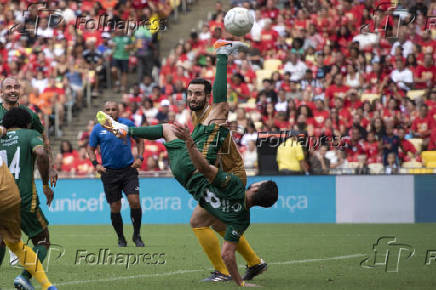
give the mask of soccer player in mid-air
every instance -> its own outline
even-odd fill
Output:
[[[244,185],[246,181],[245,171],[237,161],[241,159],[235,145],[232,141],[229,130],[224,127],[217,125],[227,122],[228,106],[226,96],[226,76],[227,56],[237,51],[243,44],[237,42],[219,41],[215,44],[217,56],[216,76],[213,91],[213,106],[207,106],[207,99],[211,92],[210,84],[206,81],[199,79],[194,79],[188,87],[188,103],[196,118],[196,126],[191,134],[202,154],[210,164],[217,164],[219,155],[224,168],[223,156],[227,156],[227,170],[235,173]],[[112,128],[114,133],[122,136],[128,134],[133,137],[138,137],[148,139],[157,139],[165,137],[165,131],[170,131],[168,124],[137,128],[128,128],[111,120],[105,113],[99,112],[97,118],[102,125],[107,128]],[[266,263],[259,259],[242,235],[237,245],[237,249],[250,264],[243,280],[249,280],[266,270]],[[200,242],[205,249],[216,270],[220,266],[221,271],[215,271],[209,281],[226,281],[231,279],[229,271],[221,257],[219,249],[219,243],[212,231],[212,236],[216,239],[216,243],[202,243],[199,237]],[[225,230],[212,214],[206,211],[200,203],[198,208],[202,211],[199,221],[204,223],[205,228],[211,226],[221,234],[225,236]],[[172,144],[166,143],[169,152]],[[209,234],[209,240],[214,240]],[[232,160],[234,164],[231,168]]]
[[[228,115],[227,92],[227,67],[228,55],[235,54],[241,49],[245,48],[244,43],[219,40],[215,43],[216,55],[216,72],[213,87],[213,102],[209,106],[209,101],[212,90],[209,81],[202,79],[193,79],[187,89],[187,103],[193,113],[192,117],[195,128],[192,135],[206,128],[207,134],[199,145],[202,153],[212,165],[220,163],[224,171],[234,173],[246,186],[246,174],[242,158],[230,134],[223,135],[223,133],[217,134],[217,130],[204,126],[226,123]],[[219,241],[212,228],[224,237],[224,231],[220,230],[218,226],[213,224],[213,217],[199,204],[194,210],[190,221],[192,229],[203,249],[206,253],[215,270],[210,277],[203,280],[216,282],[232,280],[221,257]],[[247,269],[243,280],[250,280],[267,270],[267,264],[257,256],[243,235],[239,240],[237,250],[247,262]],[[149,139],[158,139],[162,137],[162,125],[157,125],[144,128],[129,128],[129,136]],[[225,139],[220,148],[214,145],[218,136]]]
[[[270,207],[278,200],[278,188],[274,181],[261,181],[250,185],[246,191],[239,177],[231,173],[227,173],[210,164],[209,156],[202,153],[205,149],[204,141],[211,138],[210,131],[214,132],[214,146],[221,147],[230,131],[227,127],[213,123],[208,126],[198,125],[191,136],[187,127],[179,125],[163,124],[161,133],[166,142],[165,145],[169,155],[170,168],[175,178],[212,217],[213,224],[217,226],[220,231],[224,231],[224,241],[221,256],[230,275],[238,286],[255,286],[244,281],[238,272],[235,255],[239,240],[250,223],[250,208],[254,206]],[[97,117],[100,124],[116,135],[125,138],[125,125],[118,123],[102,112],[98,112]]]
[[[6,163],[3,159],[3,156],[0,156],[0,237],[18,258],[20,264],[31,273],[40,284],[43,290],[56,290],[57,288],[51,284],[45,273],[42,265],[37,258],[35,252],[21,241],[21,236],[20,221],[21,223],[20,210],[21,200],[19,190],[15,182],[14,178],[11,174]],[[48,156],[46,156],[47,160],[48,163]]]
[[[50,164],[48,154],[44,148],[42,136],[37,131],[29,129],[31,125],[32,118],[29,112],[23,108],[12,108],[3,116],[3,127],[7,129],[6,135],[0,139],[0,154],[8,166],[15,179],[19,189],[21,197],[21,228],[26,235],[32,240],[34,246],[33,250],[37,253],[38,258],[42,263],[47,254],[50,244],[48,227],[47,229],[48,222],[45,217],[39,206],[39,199],[37,194],[33,176],[35,160],[43,182],[43,191],[46,197],[48,206],[52,202],[54,194],[49,185],[49,170]],[[32,276],[31,272],[24,270],[14,281],[14,286],[18,289],[34,289],[30,281]]]

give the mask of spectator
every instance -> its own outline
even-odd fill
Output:
[[[251,170],[257,170],[258,166],[258,158],[257,154],[256,141],[254,140],[250,140],[249,139],[247,148],[244,152],[243,155],[244,165],[246,169]]]
[[[405,64],[403,60],[399,58],[397,58],[395,62],[396,64],[396,69],[392,72],[391,77],[393,82],[397,84],[400,88],[406,90],[410,90],[413,86],[413,75],[411,71],[405,67]]]
[[[399,148],[399,159],[401,163],[409,161],[416,158],[416,154],[417,152],[415,147],[409,140],[405,139],[405,129],[403,128],[399,128],[398,131],[398,136],[400,141]]]
[[[284,71],[286,72],[290,72],[291,74],[290,80],[293,81],[298,81],[302,80],[306,72],[307,68],[307,67],[299,58],[296,53],[291,52],[289,56],[289,60],[284,66]]]
[[[56,159],[59,167],[60,171],[65,172],[72,172],[76,162],[78,158],[78,154],[76,150],[73,150],[72,146],[70,142],[66,140],[61,141],[60,150],[60,154],[59,152]]]
[[[312,174],[327,174],[329,173],[330,165],[330,160],[326,157],[327,147],[325,146],[321,146],[320,145],[319,150],[313,152],[309,160],[310,168]]]
[[[425,151],[425,149],[429,143],[429,139],[431,132],[432,128],[436,126],[434,126],[434,121],[428,113],[428,107],[425,103],[420,106],[419,112],[419,116],[416,117],[412,124],[411,129],[412,133],[415,138],[419,138],[423,139],[423,148]]]
[[[384,166],[388,166],[388,154],[393,153],[396,160],[395,163],[398,163],[398,157],[399,151],[400,141],[399,137],[393,134],[393,129],[392,125],[390,125],[386,127],[386,135],[382,137],[383,158],[383,162]]]
[[[305,160],[305,156],[302,147],[295,136],[292,136],[284,141],[278,148],[277,153],[277,157],[278,169],[280,174],[299,174],[308,173],[309,169],[307,162]]]
[[[385,173],[388,174],[394,174],[399,173],[399,167],[398,163],[397,158],[394,152],[391,152],[387,154],[385,168]]]
[[[159,122],[159,123],[163,123],[168,122],[169,109],[170,103],[168,100],[165,99],[160,102],[160,104],[161,110],[158,112],[156,117]]]
[[[115,36],[112,40],[113,56],[112,54],[113,62],[112,66],[113,80],[119,80],[118,75],[121,74],[121,82],[117,81],[116,86],[118,85],[117,90],[125,93],[127,86],[127,73],[129,69],[129,62],[130,52],[133,47],[131,38],[128,36],[123,34],[123,30],[116,30]]]
[[[152,37],[153,39],[152,31],[145,26],[139,26],[134,35],[135,41],[136,52],[135,54],[138,62],[137,65],[138,82],[141,82],[144,78],[145,75],[151,77],[153,66],[154,61],[153,56],[153,44]],[[147,14],[151,15],[151,10],[148,8],[146,8],[147,11],[146,16]]]

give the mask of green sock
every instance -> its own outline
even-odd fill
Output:
[[[0,265],[2,264],[5,254],[6,250],[6,246],[4,245],[0,245]]]
[[[139,127],[135,128],[133,127],[129,127],[128,132],[131,137],[137,137],[150,140],[154,140],[159,139],[163,137],[163,129],[162,124],[157,124],[159,125],[155,125],[146,127]]]
[[[216,65],[216,69],[215,78],[213,86],[213,103],[227,102],[227,66],[228,56],[224,54],[219,54],[215,56],[217,57]]]
[[[46,256],[47,256],[48,250],[45,246],[41,245],[38,245],[33,247],[33,251],[36,253],[38,258],[41,263],[42,264]],[[32,276],[28,271],[24,270],[23,271],[21,274],[23,276],[28,279],[31,279],[32,277]]]

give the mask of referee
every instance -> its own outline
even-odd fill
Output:
[[[120,139],[116,137],[99,124],[96,124],[92,130],[89,141],[88,151],[90,159],[97,171],[101,174],[101,178],[106,196],[107,202],[110,203],[112,224],[118,236],[118,247],[126,247],[127,243],[123,233],[123,222],[121,214],[121,206],[122,190],[126,194],[131,211],[131,218],[134,229],[133,241],[137,247],[145,247],[140,235],[142,212],[139,197],[139,187],[138,172],[136,168],[140,168],[143,160],[144,145],[142,139],[135,139],[138,152],[138,156],[135,161],[131,151],[131,143],[130,138]],[[105,103],[104,109],[105,113],[109,115],[115,120],[130,127],[134,127],[134,125],[130,120],[123,118],[119,118],[119,107],[117,102],[109,101]],[[102,165],[96,161],[95,149],[99,144],[102,158]]]

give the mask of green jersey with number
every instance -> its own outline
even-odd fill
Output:
[[[39,202],[36,191],[36,187],[34,181],[34,167],[35,159],[33,153],[36,147],[43,146],[43,141],[41,135],[34,130],[28,129],[16,129],[8,131],[6,135],[0,139],[0,155],[3,160],[7,162],[10,171],[14,177],[20,191],[22,208],[29,210],[35,209]]]
[[[37,131],[42,134],[44,129],[44,128],[37,114],[27,107],[22,105],[21,105],[18,107],[26,109],[31,115],[32,119],[31,124],[31,129],[33,129]],[[0,103],[0,127],[3,123],[3,118],[7,111],[4,107],[2,103]]]
[[[244,185],[240,179],[236,175],[219,170],[219,171],[212,185],[201,173],[195,173],[195,168],[191,160],[184,141],[176,139],[169,142],[165,143],[169,157],[171,171],[176,179],[193,197],[204,209],[227,225],[225,237],[227,241],[237,242],[239,238],[248,227],[250,223],[250,217],[249,210],[245,206],[245,190]],[[195,127],[192,133],[192,137],[198,149],[208,161],[211,164],[215,164],[219,151],[229,132],[228,128],[223,127],[213,124],[207,126],[200,124]]]

